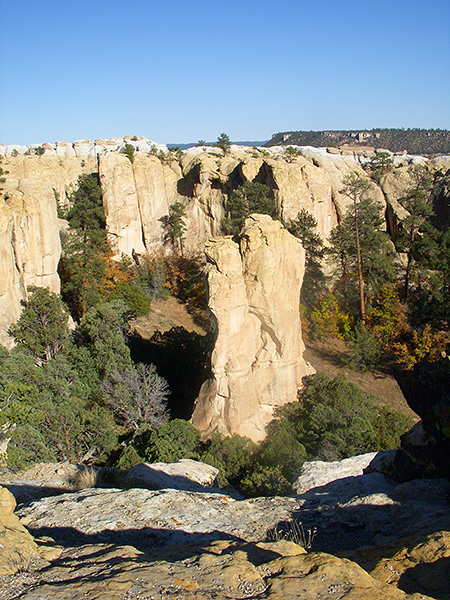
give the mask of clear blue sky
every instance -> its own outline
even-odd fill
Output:
[[[234,140],[266,140],[277,131],[387,127],[450,128],[450,0],[182,0],[13,0],[1,3],[0,66],[0,144],[24,144],[140,134],[161,143],[213,140],[223,131]]]

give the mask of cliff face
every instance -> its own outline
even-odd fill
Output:
[[[75,188],[80,174],[98,172],[102,186],[108,230],[117,255],[158,251],[163,245],[163,232],[159,218],[168,214],[169,206],[178,200],[186,206],[186,230],[185,248],[187,252],[201,252],[207,239],[219,235],[226,202],[230,191],[246,181],[256,181],[268,185],[278,205],[280,214],[285,221],[295,218],[300,209],[304,208],[314,215],[318,222],[317,229],[324,239],[347,209],[348,199],[340,193],[345,175],[355,170],[367,177],[361,166],[369,158],[363,154],[313,148],[302,148],[302,155],[288,161],[283,148],[264,150],[233,146],[230,154],[225,156],[218,148],[192,148],[180,156],[144,138],[126,137],[69,143],[43,144],[40,157],[34,153],[35,147],[0,146],[0,160],[2,168],[9,172],[0,190],[0,218],[3,226],[0,235],[1,274],[0,289],[0,342],[9,345],[11,341],[4,331],[20,312],[20,300],[25,297],[27,284],[34,283],[47,286],[56,291],[59,287],[57,268],[60,252],[56,199],[64,205]],[[402,192],[398,189],[403,183],[405,166],[415,158],[395,157],[397,168],[381,182],[386,194],[373,183],[371,192],[385,211],[387,201],[393,208],[389,217],[393,221],[402,216],[396,200]],[[127,144],[133,146],[135,151],[133,163],[120,151]],[[450,160],[439,161],[428,161],[430,168],[448,169]]]
[[[12,339],[6,332],[10,324],[18,319],[21,309],[20,301],[26,297],[26,291],[28,284],[46,287],[55,292],[59,292],[59,278],[57,270],[61,250],[55,197],[51,188],[44,182],[26,179],[8,181],[5,187],[4,196],[0,203],[0,343],[8,347],[12,346]]]
[[[268,215],[253,215],[246,220],[239,246],[228,237],[214,238],[207,242],[205,251],[209,262],[208,273],[209,305],[217,323],[217,338],[212,358],[212,378],[203,385],[196,403],[192,419],[193,424],[207,436],[216,431],[225,434],[239,434],[258,441],[264,438],[266,424],[271,420],[274,408],[295,400],[303,376],[314,371],[304,362],[299,305],[300,291],[304,273],[304,251],[299,240],[287,232],[278,221],[273,221]]]

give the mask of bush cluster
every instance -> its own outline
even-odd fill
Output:
[[[200,460],[219,469],[218,484],[221,488],[231,484],[247,497],[279,495],[289,493],[291,481],[305,460],[338,460],[362,453],[399,447],[400,436],[412,425],[411,419],[380,404],[379,399],[364,392],[341,375],[332,380],[321,374],[306,378],[304,387],[297,402],[283,406],[277,412],[274,420],[268,425],[266,438],[260,445],[238,435],[226,437],[215,433],[206,443],[201,441],[199,432],[188,422],[180,419],[173,420],[157,429],[138,430],[117,459],[117,466],[122,467],[145,460],[152,462],[170,462],[185,458]]]

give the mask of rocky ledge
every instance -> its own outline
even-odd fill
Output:
[[[37,542],[28,567],[0,579],[0,600],[61,598],[66,599],[196,598],[326,598],[359,599],[365,596],[375,599],[427,598],[450,599],[448,572],[450,556],[450,512],[448,508],[450,485],[446,479],[418,480],[397,484],[381,473],[361,474],[367,463],[381,464],[380,456],[367,455],[329,465],[338,478],[328,482],[323,463],[307,464],[296,486],[304,492],[291,497],[238,500],[206,483],[201,491],[182,489],[86,489],[33,500],[19,506],[16,514]]]

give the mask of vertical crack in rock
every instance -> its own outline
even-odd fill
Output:
[[[142,243],[146,251],[148,251],[144,226],[144,221],[142,213],[141,202],[141,198],[139,192],[139,188],[137,184],[136,179],[135,172],[133,164],[131,166],[133,175],[133,179],[135,187],[137,203],[137,206],[139,217],[141,236]]]
[[[217,337],[212,359],[212,378],[203,385],[195,405],[192,422],[206,437],[216,431],[227,435],[236,434],[247,436],[256,441],[264,438],[266,425],[272,419],[274,408],[295,400],[303,376],[313,372],[303,358],[304,345],[302,340],[299,307],[300,292],[304,273],[304,251],[299,240],[288,233],[278,221],[274,221],[267,215],[250,215],[241,233],[240,246],[227,237],[213,238],[207,242],[205,250],[209,264],[208,270],[209,306],[217,322]]]

